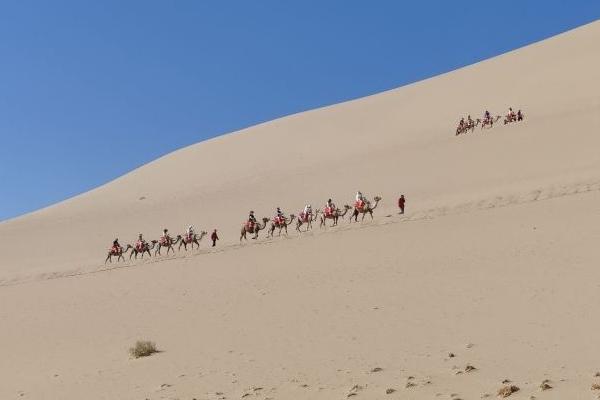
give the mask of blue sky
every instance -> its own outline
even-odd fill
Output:
[[[600,1],[506,0],[501,2],[463,1],[374,1],[344,0],[136,1],[60,1],[1,0],[0,13],[0,221],[29,212],[92,189],[158,157],[189,144],[281,116],[390,89],[479,61],[600,18]]]

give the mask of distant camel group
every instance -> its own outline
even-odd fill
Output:
[[[456,136],[470,132],[474,132],[475,128],[481,125],[481,129],[488,128],[492,128],[495,123],[503,116],[499,115],[493,116],[486,110],[482,119],[473,120],[469,114],[466,121],[464,117],[460,120],[455,133]],[[523,121],[524,115],[520,109],[515,113],[511,107],[504,119],[504,123],[505,125],[510,123]]]
[[[121,260],[125,261],[124,255],[130,250],[129,260],[133,257],[136,259],[140,254],[142,259],[146,253],[150,258],[152,249],[154,249],[154,255],[160,255],[162,247],[167,249],[167,255],[171,252],[175,252],[174,246],[179,243],[178,251],[183,245],[185,252],[190,245],[193,251],[195,244],[199,249],[200,245],[200,242],[207,232],[203,231],[199,234],[193,234],[177,235],[175,239],[167,235],[159,240],[152,240],[148,242],[144,240],[140,240],[133,246],[128,243],[125,247],[119,246],[114,246],[109,249],[107,255],[105,262],[112,262],[113,257],[117,257],[117,262]]]

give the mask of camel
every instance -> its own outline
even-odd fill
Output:
[[[318,214],[322,211],[319,209],[308,217],[303,217],[303,213],[300,213],[300,215],[297,220],[296,227],[297,232],[301,232],[300,227],[304,224],[308,225],[305,231],[306,232],[310,229],[312,229],[312,223],[317,220],[318,216]]]
[[[501,117],[500,115],[495,116],[497,117],[492,117],[488,119],[484,119],[482,122],[481,127],[481,129],[486,128],[484,127],[489,126],[489,128],[493,127],[493,124],[498,121]]]
[[[267,236],[273,237],[274,232],[277,227],[279,229],[278,234],[279,237],[283,228],[285,231],[286,236],[287,234],[287,226],[291,224],[295,218],[295,214],[290,214],[289,222],[287,218],[283,217],[283,221],[281,222],[274,218],[271,223],[271,225]]]
[[[510,113],[505,116],[504,121],[504,125],[514,122],[519,122],[523,120],[524,119],[524,115],[523,113],[519,111],[519,113]]]
[[[112,258],[113,256],[117,256],[117,263],[120,259],[124,259],[122,260],[125,261],[124,256],[130,248],[133,248],[129,243],[124,250],[122,246],[117,253],[113,248],[109,249],[105,263],[110,262],[112,263]]]
[[[157,240],[152,240],[150,245],[149,246],[148,242],[144,242],[144,246],[142,249],[138,249],[136,246],[132,247],[132,250],[130,254],[130,259],[131,261],[131,257],[135,255],[135,259],[137,259],[137,255],[141,253],[142,257],[143,260],[144,253],[148,253],[149,256],[151,256],[150,250],[151,250],[155,247],[158,242]]]
[[[202,239],[207,233],[207,232],[202,230],[200,234],[196,234],[194,233],[192,237],[188,237],[187,233],[184,236],[181,240],[179,246],[178,250],[180,250],[181,246],[183,245],[185,250],[187,251],[187,245],[191,243],[192,250],[194,249],[194,245],[195,243],[198,247],[200,247],[200,243],[199,243]]]
[[[336,226],[339,218],[343,218],[346,214],[351,208],[348,204],[343,206],[344,209],[343,214],[338,207],[333,213],[329,214],[322,213],[320,220],[320,228],[325,227],[326,227],[326,219],[332,219],[333,221],[332,227]]]
[[[155,251],[155,256],[158,255],[156,254],[161,255],[160,251],[162,247],[166,247],[167,249],[167,256],[171,250],[174,254],[174,245],[178,243],[182,239],[181,235],[177,235],[175,240],[169,236],[167,236],[167,242],[163,243],[159,242],[157,243],[157,247]]]
[[[241,231],[240,242],[242,241],[242,238],[247,240],[247,233],[251,233],[250,234],[254,233],[254,235],[251,239],[257,239],[259,231],[265,229],[269,220],[269,219],[265,217],[263,218],[262,219],[262,225],[258,222],[253,226],[249,226],[247,222],[242,225]]]
[[[378,196],[375,196],[374,198],[375,204],[372,206],[370,202],[366,202],[366,204],[360,209],[355,206],[353,212],[350,217],[350,222],[352,222],[352,218],[354,217],[355,222],[359,222],[357,220],[359,214],[362,213],[362,217],[361,221],[363,221],[366,214],[369,213],[373,221],[373,212],[377,206],[382,197]]]
[[[456,136],[460,135],[461,134],[466,133],[470,130],[473,133],[475,129],[481,122],[482,121],[478,118],[470,123],[466,123],[462,125],[459,124],[459,125],[456,130]]]

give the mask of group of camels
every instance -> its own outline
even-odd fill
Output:
[[[367,201],[361,206],[357,204],[353,207],[345,205],[341,208],[336,208],[327,213],[320,209],[306,216],[302,211],[297,219],[293,213],[288,217],[270,219],[265,217],[261,221],[254,224],[244,223],[241,229],[240,241],[247,238],[247,234],[253,234],[252,239],[257,239],[259,232],[268,228],[267,237],[273,237],[277,228],[279,237],[283,231],[287,234],[287,228],[296,220],[296,231],[302,232],[301,227],[305,225],[305,232],[312,228],[313,222],[320,220],[320,228],[326,227],[327,220],[332,220],[332,227],[336,226],[340,218],[342,219],[351,211],[349,222],[358,222],[358,217],[362,214],[361,222],[368,213],[373,220],[373,213],[381,200],[381,196],[375,196],[373,202]],[[179,243],[178,251],[183,246],[186,252],[189,244],[194,250],[194,245],[200,248],[200,242],[207,232],[203,231],[199,234],[187,235],[177,235],[174,239],[168,236],[161,240],[152,240],[148,242],[139,242],[134,245],[128,244],[124,247],[109,249],[105,262],[112,262],[113,257],[117,257],[117,262],[121,260],[125,261],[124,255],[130,251],[130,259],[147,254],[151,256],[151,250],[154,250],[154,256],[161,255],[161,248],[167,248],[167,254],[175,251],[174,246]]]
[[[456,136],[469,132],[473,133],[477,126],[481,125],[481,129],[488,128],[492,128],[493,126],[502,116],[500,115],[485,117],[484,116],[483,120],[478,118],[475,120],[471,119],[470,114],[465,122],[465,118],[461,118],[455,133]],[[519,110],[516,114],[510,107],[508,114],[504,118],[504,123],[505,125],[509,123],[522,121],[524,118],[524,114]]]
[[[170,251],[175,252],[174,246],[179,243],[178,251],[183,246],[185,251],[187,251],[189,245],[193,251],[195,244],[199,249],[200,245],[200,242],[207,232],[203,231],[198,234],[194,233],[193,235],[177,235],[175,239],[174,239],[167,235],[163,240],[152,240],[149,242],[139,242],[134,246],[128,243],[125,247],[121,247],[117,249],[113,248],[109,249],[105,262],[112,262],[112,257],[117,257],[117,262],[121,260],[125,261],[124,255],[131,250],[129,260],[133,257],[137,258],[140,254],[142,258],[146,252],[150,258],[151,254],[151,250],[154,250],[154,255],[161,255],[161,248],[167,248],[167,256]]]
[[[332,227],[336,226],[340,218],[344,218],[347,213],[353,208],[349,222],[353,220],[358,223],[358,216],[362,214],[362,220],[368,213],[373,220],[373,212],[381,200],[381,196],[375,196],[373,203],[366,201],[362,207],[345,205],[341,208],[336,208],[328,213],[318,208],[313,214],[306,215],[302,211],[297,218],[293,213],[288,217],[284,217],[280,219],[275,218],[271,220],[265,216],[261,221],[254,224],[244,223],[241,228],[240,241],[247,238],[247,234],[253,234],[252,239],[257,239],[260,231],[268,228],[267,233],[267,237],[273,237],[277,228],[279,237],[281,234],[282,230],[287,234],[287,229],[296,219],[296,230],[302,233],[301,226],[306,225],[305,232],[312,228],[312,223],[318,220],[320,221],[320,228],[326,227],[326,220],[332,220]]]

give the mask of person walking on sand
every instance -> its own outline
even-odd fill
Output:
[[[216,241],[220,239],[219,238],[217,234],[217,229],[214,229],[211,235],[212,245],[212,247],[215,247],[216,245]]]
[[[406,201],[404,195],[401,195],[399,199],[398,200],[398,206],[400,209],[400,214],[404,214],[405,207],[405,203]]]

